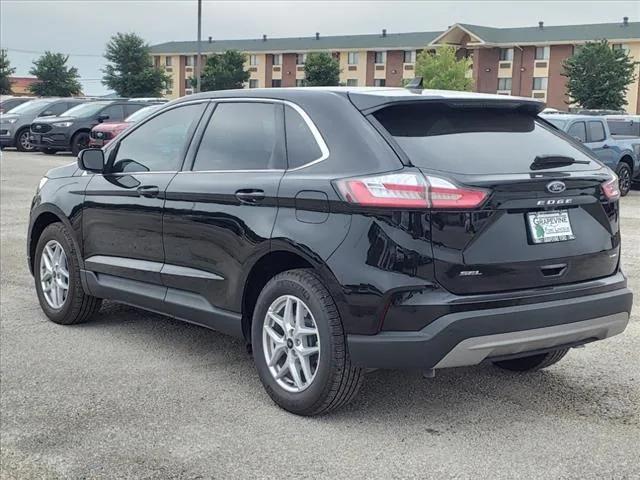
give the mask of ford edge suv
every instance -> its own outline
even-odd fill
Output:
[[[532,99],[454,92],[389,89],[293,88],[210,92],[173,101],[124,132],[103,149],[83,150],[75,164],[53,169],[41,180],[31,207],[27,251],[40,305],[52,322],[67,325],[89,320],[105,299],[119,301],[241,337],[251,346],[258,375],[270,397],[280,406],[299,415],[317,415],[342,406],[354,397],[368,368],[417,368],[432,374],[434,369],[474,365],[486,360],[510,371],[532,371],[556,363],[573,347],[620,334],[628,323],[633,298],[620,267],[619,189],[616,176],[581,145],[536,116],[544,105]]]

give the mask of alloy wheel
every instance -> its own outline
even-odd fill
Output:
[[[619,176],[619,187],[620,191],[624,193],[629,191],[631,187],[631,176],[630,172],[628,168],[622,168],[618,174]]]
[[[266,363],[271,374],[280,387],[290,392],[297,393],[303,391],[309,387],[313,381],[318,370],[320,354],[320,339],[318,329],[312,313],[305,303],[300,299],[292,295],[283,295],[273,301],[268,310],[263,323],[263,350]]]
[[[27,151],[32,150],[34,149],[33,145],[30,143],[29,138],[29,133],[30,132],[26,131],[20,135],[19,142],[23,149]]]
[[[42,252],[40,263],[40,279],[42,291],[46,301],[54,309],[61,309],[67,299],[69,288],[69,269],[66,255],[62,246],[55,240],[50,240],[45,246]]]

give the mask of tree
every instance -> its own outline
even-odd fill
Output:
[[[247,82],[250,77],[250,73],[244,69],[245,55],[237,50],[229,50],[221,54],[209,56],[201,74],[201,91],[237,89],[243,88],[243,84]],[[192,81],[194,87],[196,81],[194,77]]]
[[[305,86],[337,86],[339,82],[340,69],[338,60],[333,57],[329,54],[325,52],[314,52],[308,54],[305,63]]]
[[[169,77],[161,70],[153,65],[149,45],[139,36],[134,33],[118,33],[112,36],[106,47],[105,58],[109,62],[103,70],[104,74],[102,83],[115,91],[119,95],[125,97],[156,97],[161,95],[161,90],[166,87]]]
[[[606,109],[621,110],[626,104],[626,92],[628,85],[635,80],[634,70],[637,63],[632,61],[622,49],[612,49],[606,40],[595,42],[588,42],[563,63],[564,69],[563,75],[567,77],[567,91],[572,100],[584,108],[591,109]]]
[[[43,55],[33,62],[34,67],[31,68],[29,73],[37,77],[38,81],[29,86],[29,90],[34,94],[40,96],[51,96],[66,97],[81,94],[81,85],[78,80],[79,75],[76,67],[67,67],[67,62],[70,56],[59,53],[53,53],[49,51],[45,51]]]
[[[6,50],[0,48],[0,94],[11,94],[11,83],[9,77],[15,72],[15,68],[10,68],[10,62],[8,58]]]
[[[456,49],[452,46],[442,46],[434,54],[426,49],[417,56],[414,75],[423,77],[423,88],[432,89],[454,90],[461,91],[471,90],[473,86],[473,79],[467,76],[471,63],[470,59],[464,58],[458,59],[456,56]]]

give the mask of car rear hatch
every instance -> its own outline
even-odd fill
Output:
[[[581,146],[537,117],[537,109],[530,104],[519,105],[515,102],[465,102],[424,101],[395,103],[369,112],[369,118],[387,138],[407,166],[417,167],[425,176],[431,197],[431,236],[436,280],[443,286],[455,294],[474,294],[536,288],[579,282],[611,275],[618,270],[620,246],[618,207],[615,177]],[[458,194],[459,200],[451,201]]]

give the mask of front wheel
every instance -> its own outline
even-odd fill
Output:
[[[492,362],[497,366],[507,370],[520,372],[535,371],[548,367],[560,361],[568,353],[569,349],[565,348],[551,351],[546,353],[518,358]]]
[[[18,151],[25,152],[32,152],[36,149],[30,141],[30,130],[26,128],[18,132],[16,139],[16,147]]]
[[[73,155],[78,155],[80,151],[89,148],[90,136],[88,132],[79,132],[75,134],[72,140],[72,151]]]
[[[619,187],[621,196],[626,196],[629,192],[631,188],[632,180],[632,175],[631,168],[625,163],[621,162],[616,170],[616,173],[619,179]]]
[[[269,396],[282,408],[295,414],[309,416],[323,414],[347,404],[356,394],[362,382],[364,370],[351,365],[341,319],[334,300],[318,276],[312,270],[300,269],[281,273],[269,281],[260,294],[254,312],[252,326],[252,342],[254,359],[259,376]]]

